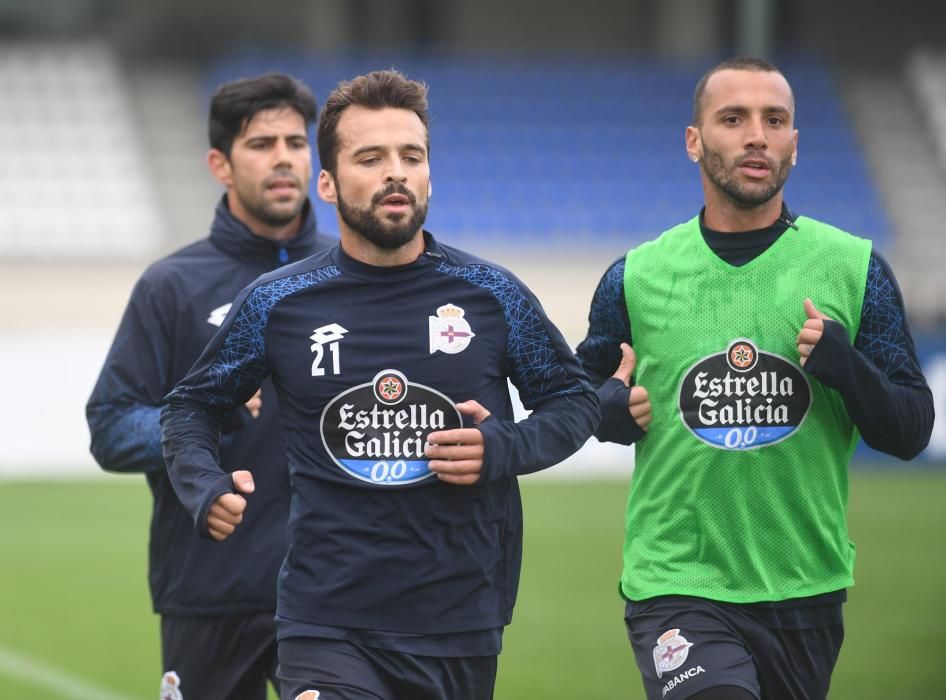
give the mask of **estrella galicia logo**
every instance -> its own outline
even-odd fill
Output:
[[[679,406],[681,419],[694,435],[705,443],[721,449],[742,450],[757,448],[777,443],[791,435],[804,421],[811,404],[811,389],[806,376],[797,366],[781,356],[760,350],[751,340],[740,338],[732,341],[725,351],[701,359],[686,372],[679,389]]]
[[[410,383],[404,374],[394,369],[387,369],[377,374],[372,382],[350,388],[333,399],[323,410],[320,423],[323,442],[329,455],[338,466],[354,478],[381,486],[398,486],[414,483],[432,476],[424,450],[427,437],[431,432],[462,427],[462,420],[452,401],[445,395],[427,386]]]

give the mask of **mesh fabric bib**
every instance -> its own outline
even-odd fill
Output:
[[[802,301],[809,296],[820,311],[843,324],[852,342],[859,326],[871,243],[803,216],[764,253],[743,267],[730,266],[706,246],[696,218],[627,253],[625,272],[626,300],[637,357],[636,383],[648,389],[654,416],[646,436],[637,443],[636,464],[627,508],[622,593],[632,601],[665,594],[691,595],[729,602],[774,601],[832,591],[851,585],[854,553],[846,528],[847,466],[858,436],[839,395],[801,370],[795,339],[806,319]]]

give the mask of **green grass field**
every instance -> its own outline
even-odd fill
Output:
[[[150,700],[156,697],[160,671],[156,617],[151,613],[146,583],[146,546],[150,499],[143,481],[133,476],[86,482],[0,482],[0,698],[42,700]],[[525,480],[523,484],[526,515],[525,563],[518,607],[505,641],[496,696],[498,700],[603,700],[644,698],[623,630],[623,606],[616,593],[626,484],[611,482],[578,483]],[[946,648],[946,544],[946,470],[892,472],[860,469],[852,474],[850,520],[852,536],[858,545],[857,582],[846,607],[847,635],[832,687],[832,700],[858,699],[946,698],[946,675],[939,665]]]

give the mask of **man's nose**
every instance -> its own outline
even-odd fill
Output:
[[[763,122],[761,118],[748,119],[745,134],[745,146],[763,149],[767,148],[767,139]]]
[[[386,170],[385,177],[386,181],[403,182],[407,180],[407,175],[400,158],[395,158],[390,161]]]
[[[289,147],[288,143],[281,139],[277,139],[274,151],[278,166],[292,168],[291,150]]]

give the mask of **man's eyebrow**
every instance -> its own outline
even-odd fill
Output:
[[[296,132],[298,133],[280,134],[260,134],[244,137],[245,141],[275,141],[282,137],[288,140],[303,139],[308,140],[308,135],[303,132]]]
[[[355,150],[352,154],[353,156],[357,156],[365,153],[379,151],[383,150],[382,146],[376,145],[367,145],[359,148]]]
[[[714,111],[714,114],[729,113],[734,113],[743,114],[752,110],[744,105],[724,105]],[[779,113],[790,114],[791,110],[783,105],[773,105],[769,106],[765,106],[760,110],[764,113]]]
[[[370,152],[378,152],[386,150],[386,146],[376,145],[366,145],[355,150],[352,154],[353,158],[362,154]],[[396,150],[412,150],[422,152],[426,150],[422,145],[413,143],[405,143],[396,146]]]

